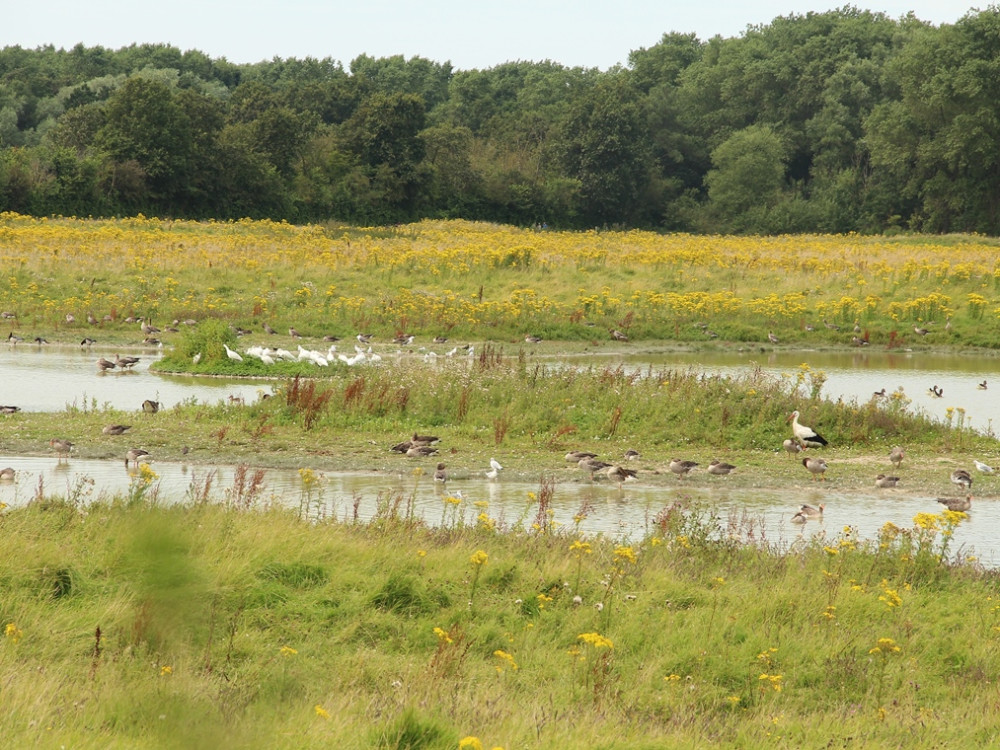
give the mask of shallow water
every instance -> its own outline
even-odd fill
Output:
[[[711,510],[719,517],[723,533],[731,529],[744,541],[765,542],[783,551],[816,535],[832,541],[850,525],[859,539],[874,539],[887,520],[902,528],[912,528],[915,514],[942,510],[933,497],[911,496],[887,489],[845,493],[804,484],[780,490],[727,489],[725,478],[701,478],[684,487],[645,486],[640,482],[619,487],[606,482],[556,481],[551,504],[552,520],[564,531],[577,527],[573,517],[586,507],[586,517],[578,526],[580,533],[633,542],[654,531],[658,512],[678,501]],[[309,490],[298,470],[263,470],[260,488],[252,497],[246,492],[254,470],[246,471],[241,485],[236,466],[206,466],[154,461],[149,466],[157,476],[145,495],[162,503],[192,502],[199,499],[243,506],[268,504],[297,509],[310,518],[366,522],[395,503],[400,515],[410,513],[432,525],[475,524],[478,514],[485,512],[501,527],[532,526],[539,506],[527,496],[540,493],[539,483],[474,479],[448,482],[447,495],[462,495],[461,505],[446,503],[444,490],[425,476],[418,481],[412,474],[410,463],[399,473],[351,472],[317,472]],[[137,471],[126,471],[124,462],[36,457],[0,456],[0,466],[14,466],[18,473],[14,482],[0,482],[0,501],[14,508],[28,503],[43,489],[45,497],[62,496],[82,505],[135,491],[139,481]],[[984,566],[1000,567],[1000,503],[977,499],[968,519],[957,528],[949,550],[975,554]],[[795,526],[790,519],[801,503],[826,504],[823,520]]]

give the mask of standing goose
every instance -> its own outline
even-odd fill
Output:
[[[693,469],[699,465],[697,462],[686,460],[682,460],[674,458],[670,463],[669,468],[671,472],[677,475],[679,479],[684,479],[689,473]]]
[[[128,450],[125,457],[125,465],[127,469],[131,461],[134,467],[137,467],[141,459],[147,458],[150,454],[146,450],[138,448],[133,448]]]
[[[816,432],[810,427],[800,424],[798,420],[800,415],[799,411],[795,410],[791,414],[786,421],[790,421],[792,424],[793,435],[803,448],[814,447],[824,447],[828,445],[828,441]]]
[[[797,440],[791,438],[783,440],[783,448],[792,458],[803,449]]]
[[[898,470],[905,456],[904,451],[901,446],[894,446],[889,454],[889,458],[894,467]]]
[[[74,443],[66,439],[54,438],[49,441],[49,445],[56,451],[59,460],[68,457],[74,446]]]
[[[973,482],[972,477],[966,469],[955,469],[952,473],[950,478],[951,482],[965,489],[971,489]]]
[[[802,459],[802,465],[812,474],[812,481],[814,481],[818,478],[824,482],[826,479],[824,474],[827,469],[827,465],[825,460],[821,458],[806,457]]]
[[[775,344],[775,345],[779,343],[779,338],[770,331],[769,330],[768,337],[768,338],[771,344]]]
[[[634,481],[637,477],[637,471],[635,470],[625,468],[618,465],[614,465],[607,469],[607,475],[609,479],[618,483],[621,484],[628,481]]]
[[[444,463],[438,463],[433,477],[435,481],[445,483],[447,480],[447,475],[446,468]]]

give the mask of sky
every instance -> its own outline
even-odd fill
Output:
[[[420,3],[385,0],[270,0],[19,0],[4,11],[0,47],[17,45],[29,49],[48,44],[68,49],[79,43],[116,49],[135,43],[166,43],[184,50],[194,49],[234,63],[252,63],[275,58],[333,58],[347,67],[356,56],[419,56],[463,70],[489,68],[511,60],[552,61],[571,67],[606,68],[626,63],[630,50],[654,46],[665,32],[693,33],[704,42],[714,36],[737,37],[749,26],[767,25],[776,17],[828,11],[849,4],[847,0],[535,0],[424,0]],[[965,0],[855,0],[854,7],[882,12],[895,20],[911,12],[919,19],[938,25],[954,23],[976,6]]]

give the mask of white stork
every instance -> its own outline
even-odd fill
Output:
[[[828,441],[816,432],[810,427],[798,423],[799,413],[797,410],[792,412],[786,421],[791,421],[792,425],[793,436],[799,441],[803,448],[814,447],[824,447],[828,445]]]

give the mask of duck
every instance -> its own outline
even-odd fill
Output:
[[[977,389],[982,390],[987,390],[988,386],[987,385],[987,381],[985,380],[977,384]]]
[[[500,471],[504,468],[495,458],[490,458],[490,470],[486,472],[486,477],[492,481],[497,479]]]
[[[875,480],[875,485],[880,488],[895,488],[900,480],[899,476],[889,476],[882,474],[878,474]]]
[[[812,481],[814,481],[818,478],[824,482],[826,479],[824,474],[827,469],[827,465],[825,460],[821,458],[806,457],[802,459],[802,465],[812,474]]]
[[[697,462],[673,458],[670,463],[669,468],[672,473],[677,474],[679,479],[682,479],[689,474],[689,472],[699,465]]]
[[[972,495],[968,494],[963,498],[937,498],[937,502],[942,504],[952,511],[965,512],[969,511],[971,507]]]
[[[447,480],[447,475],[446,468],[444,463],[438,463],[433,477],[435,481],[445,483]]]
[[[116,436],[121,435],[131,428],[131,425],[115,424],[106,425],[102,430],[102,434]]]
[[[814,447],[824,447],[828,445],[828,441],[810,427],[800,424],[798,420],[800,413],[796,410],[791,413],[786,422],[790,421],[792,424],[793,435],[799,442],[803,448]]]
[[[74,446],[74,443],[66,439],[54,438],[49,441],[49,445],[55,450],[60,460],[70,454]]]
[[[797,440],[791,439],[785,439],[783,442],[783,448],[789,455],[791,457],[802,451],[802,447]]]
[[[130,461],[134,466],[138,466],[140,460],[150,456],[149,452],[140,448],[131,448],[126,452],[125,459],[125,465],[128,469]]]
[[[950,481],[955,484],[966,489],[970,489],[973,483],[972,477],[966,469],[956,469],[951,474]]]
[[[904,451],[901,446],[895,446],[890,450],[889,459],[896,469],[898,470],[905,456]]]
[[[727,475],[736,469],[737,467],[731,464],[722,462],[714,458],[710,463],[707,469],[708,473],[715,475]]]

